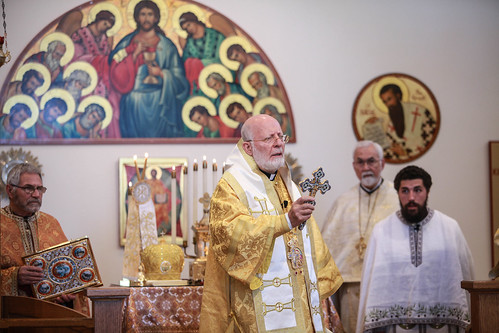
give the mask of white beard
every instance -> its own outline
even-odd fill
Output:
[[[46,62],[48,66],[50,71],[52,72],[58,69],[60,65],[60,64],[59,60],[54,59],[51,53],[47,53],[46,56]]]
[[[75,85],[75,81],[71,81],[68,86],[67,89],[67,90],[73,97],[76,103],[78,103],[80,100],[82,92],[82,90]]]
[[[268,85],[264,84],[257,92],[257,96],[256,97],[260,99],[271,96],[270,95],[270,89]]]
[[[379,179],[376,178],[372,172],[369,171],[362,174],[361,183],[364,187],[368,188],[372,188],[374,186],[378,183]]]
[[[281,151],[283,155],[279,158],[274,157],[274,158],[270,160],[266,160],[266,159],[263,153],[261,153],[257,148],[256,150],[254,144],[253,146],[253,157],[256,163],[260,169],[264,171],[269,173],[273,173],[277,171],[277,170],[285,165],[284,151]]]

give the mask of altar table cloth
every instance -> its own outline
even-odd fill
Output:
[[[199,323],[203,286],[182,286],[180,287],[134,287],[130,288],[130,294],[125,303],[124,327],[126,333],[147,333],[170,332],[196,333],[199,329]],[[329,298],[326,302],[322,302],[322,308],[326,322],[326,326],[334,333],[339,333],[343,332],[340,320],[336,311]]]

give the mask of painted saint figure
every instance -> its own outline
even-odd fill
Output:
[[[42,51],[32,55],[27,59],[25,63],[35,62],[40,63],[46,66],[49,70],[51,74],[51,79],[52,83],[62,82],[63,78],[63,69],[61,65],[61,60],[66,52],[66,46],[63,42],[58,40],[54,40],[48,44],[47,51]]]
[[[214,63],[221,63],[219,54],[220,46],[225,38],[223,34],[212,28],[208,28],[203,22],[199,21],[198,17],[191,12],[186,12],[181,15],[179,19],[179,23],[182,29],[188,33],[187,41],[183,50],[182,58],[185,63],[186,75],[191,85],[191,92],[197,91],[199,87],[198,80],[199,75],[202,69],[207,66]]]
[[[93,103],[86,107],[84,112],[78,114],[71,119],[63,125],[62,129],[62,133],[64,138],[100,138],[100,134],[99,132],[103,121],[105,117],[105,112],[103,107],[97,104]]]
[[[181,110],[189,92],[189,86],[185,76],[183,63],[173,42],[165,36],[164,32],[159,28],[160,12],[158,7],[152,0],[139,1],[134,10],[134,19],[137,24],[137,29],[123,38],[112,52],[109,59],[111,66],[110,78],[112,85],[122,96],[120,102],[120,124],[121,136],[126,138],[143,137],[182,137],[184,132],[181,116]],[[145,77],[152,78],[157,83],[144,83]],[[146,61],[149,56],[155,60]]]
[[[16,103],[11,109],[9,114],[5,114],[0,117],[0,139],[26,139],[26,133],[23,127],[21,127],[22,123],[26,120],[31,117],[32,113],[29,107],[25,104],[21,103]]]
[[[62,98],[55,97],[47,101],[43,110],[41,110],[40,115],[35,125],[31,127],[27,130],[27,137],[30,138],[46,139],[49,138],[62,138],[62,127],[57,120],[57,118],[67,113],[67,106],[66,102]]]
[[[430,112],[423,106],[415,103],[402,101],[402,90],[395,84],[389,84],[382,87],[380,91],[380,97],[388,109],[390,119],[391,123],[387,130],[387,134],[392,144],[386,153],[389,158],[395,156],[399,158],[404,159],[418,154],[426,148],[433,138],[436,128],[436,122]]]
[[[191,109],[189,116],[192,121],[202,126],[201,130],[198,132],[197,137],[200,138],[234,137],[234,129],[231,128],[224,123],[219,116],[214,116],[210,115],[205,107],[201,105],[198,105]]]

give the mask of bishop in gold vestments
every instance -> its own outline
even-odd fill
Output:
[[[207,263],[201,313],[200,332],[325,332],[320,302],[334,293],[341,285],[342,279],[316,224],[312,217],[308,220],[304,229],[291,228],[286,214],[293,202],[299,199],[300,193],[292,182],[286,166],[269,175],[258,167],[253,157],[247,154],[243,148],[244,128],[243,136],[227,160],[225,172],[213,194],[210,212],[210,228],[211,240]],[[277,141],[282,140],[283,135],[279,128],[278,133],[263,134],[278,137]]]

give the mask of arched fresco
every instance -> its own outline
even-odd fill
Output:
[[[261,113],[272,115],[280,122],[284,133],[290,135],[292,143],[297,141],[291,107],[283,84],[268,57],[252,38],[228,18],[205,6],[192,1],[150,0],[110,0],[88,2],[62,15],[47,26],[28,44],[11,69],[1,89],[0,142],[10,144],[93,143],[236,142],[240,136],[240,127],[248,117]]]

